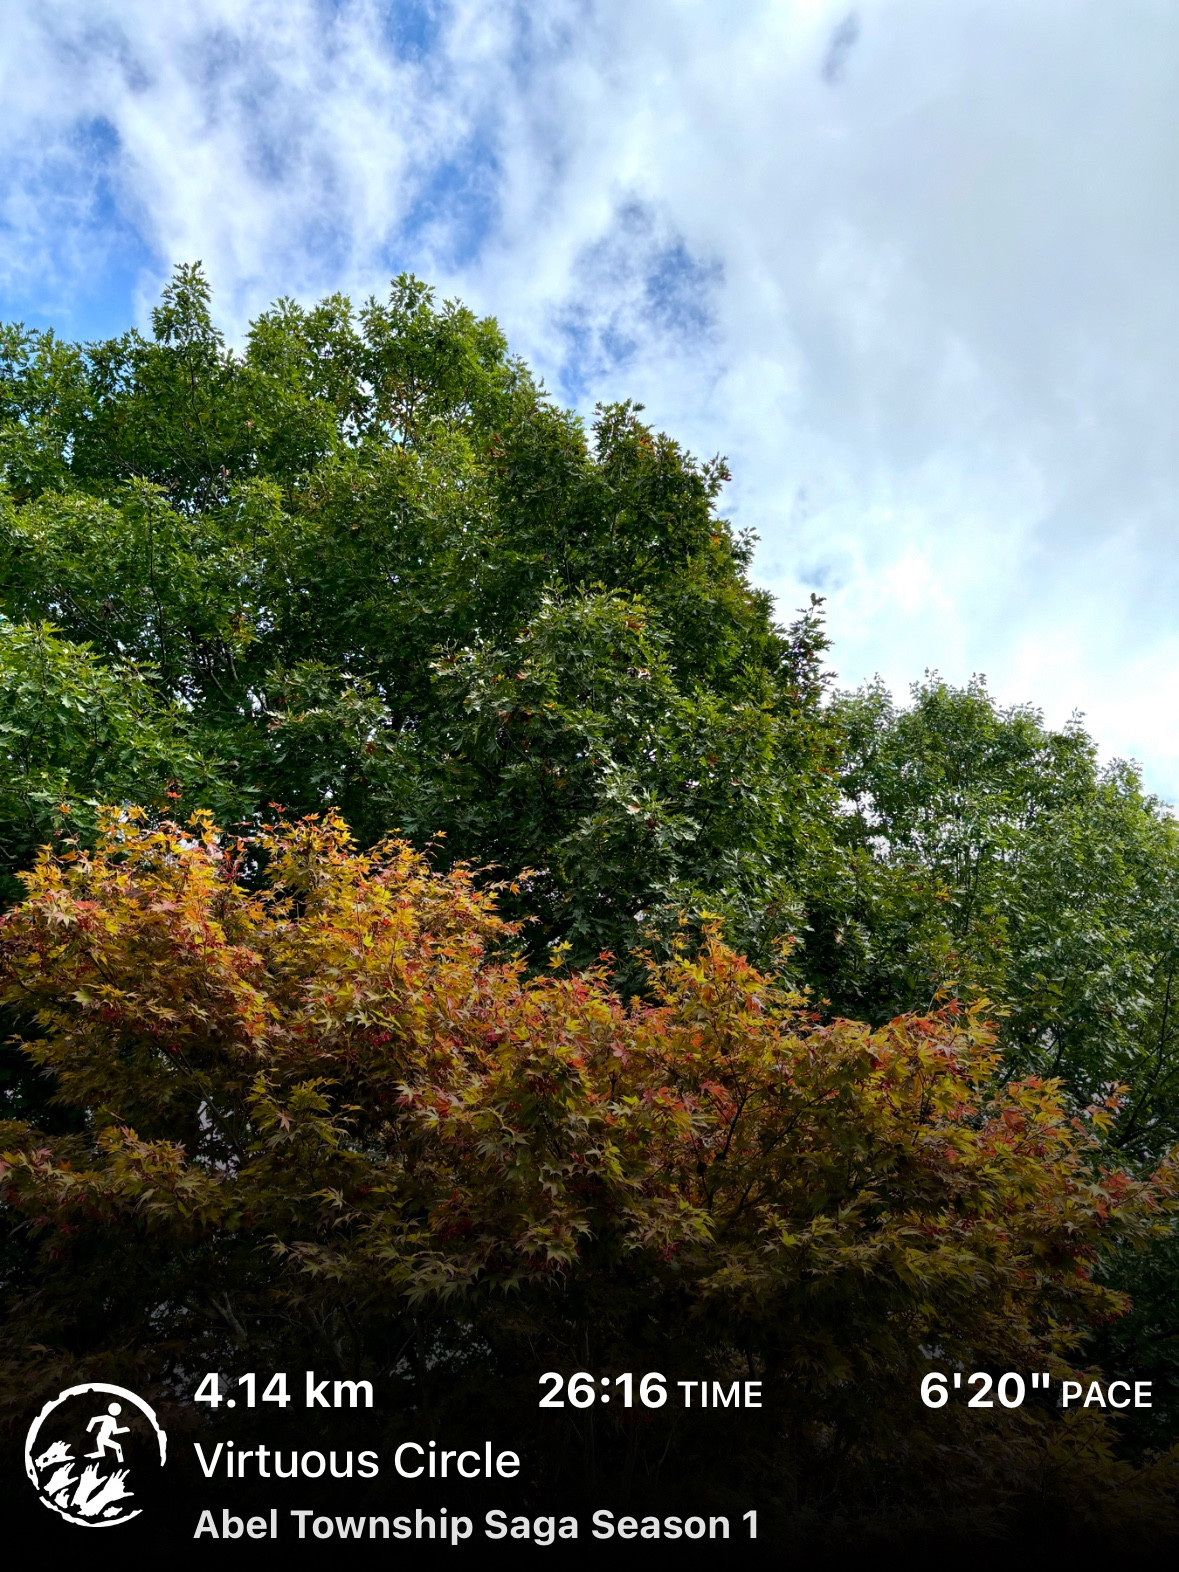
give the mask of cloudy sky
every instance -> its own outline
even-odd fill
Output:
[[[755,570],[787,615],[813,591],[826,596],[840,681],[851,685],[879,671],[898,694],[930,667],[959,682],[980,670],[1003,701],[1032,700],[1057,724],[1078,708],[1106,753],[1138,757],[1154,790],[1179,799],[1179,294],[1179,6],[1162,0],[335,0],[0,0],[0,314],[86,338],[143,322],[172,261],[204,259],[231,334],[275,295],[376,290],[405,267],[494,315],[558,397],[588,412],[597,399],[636,396],[654,421],[703,453],[727,452],[734,474],[727,511],[761,537]]]

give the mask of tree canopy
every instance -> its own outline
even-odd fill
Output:
[[[12,327],[0,340],[0,452],[7,489],[0,511],[0,604],[17,681],[4,855],[10,876],[50,831],[92,827],[91,803],[136,800],[177,812],[210,806],[224,822],[265,816],[272,801],[297,812],[338,809],[365,843],[398,828],[421,840],[444,833],[451,856],[532,872],[520,906],[536,919],[532,948],[566,942],[586,961],[606,947],[627,955],[640,918],[668,923],[682,907],[720,902],[754,931],[793,906],[792,874],[826,839],[830,738],[819,714],[823,637],[812,613],[784,631],[747,575],[750,547],[715,512],[724,464],[699,463],[625,404],[600,411],[591,432],[539,390],[494,326],[405,276],[358,312],[338,296],[309,311],[283,300],[254,323],[239,355],[213,327],[203,274],[181,267],[153,315],[153,332],[80,347]],[[112,708],[167,742],[119,767],[94,740],[95,729],[119,725]]]
[[[1100,769],[1093,743],[1075,721],[1062,731],[1050,731],[1031,707],[999,708],[980,680],[958,690],[935,678],[914,689],[912,708],[899,711],[879,685],[839,698],[834,709],[845,736],[841,779],[852,812],[844,824],[848,874],[825,909],[824,966],[843,1009],[876,1017],[919,1005],[931,986],[991,999],[1002,1012],[1002,1037],[1008,1069],[1062,1077],[1083,1100],[1114,1082],[1132,1087],[1112,1137],[1120,1150],[1140,1154],[1160,1151],[1179,1138],[1179,1046],[1173,1004],[1179,948],[1179,847],[1174,819],[1144,790],[1137,770],[1120,760]]]

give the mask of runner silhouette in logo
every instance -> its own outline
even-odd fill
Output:
[[[121,1445],[113,1439],[114,1435],[128,1433],[130,1427],[118,1425],[117,1417],[121,1412],[121,1406],[116,1402],[112,1402],[109,1406],[106,1414],[95,1415],[86,1426],[88,1432],[97,1425],[99,1429],[96,1438],[97,1450],[83,1455],[93,1459],[103,1459],[108,1448],[114,1452],[117,1462],[122,1464],[124,1460]]]
[[[167,1437],[150,1405],[130,1389],[109,1383],[93,1382],[70,1387],[45,1404],[28,1429],[24,1450],[25,1470],[43,1505],[68,1521],[90,1527],[115,1527],[137,1518],[151,1497],[154,1452],[162,1469],[167,1457]],[[98,1402],[106,1403],[105,1412],[94,1412]],[[139,1488],[141,1482],[150,1484],[146,1494]],[[136,1449],[136,1437],[148,1444]]]

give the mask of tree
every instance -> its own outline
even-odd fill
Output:
[[[52,1386],[79,1362],[159,1385],[232,1361],[238,1341],[275,1368],[328,1359],[397,1379],[462,1406],[474,1383],[489,1414],[533,1411],[540,1369],[660,1369],[671,1379],[759,1377],[768,1402],[735,1433],[724,1428],[682,1437],[661,1422],[637,1441],[653,1469],[662,1450],[709,1485],[759,1466],[811,1502],[839,1475],[862,1509],[885,1477],[902,1516],[949,1466],[975,1505],[1018,1510],[1010,1473],[1052,1467],[1060,1499],[1115,1512],[1119,1484],[1145,1520],[1169,1522],[1170,1476],[1110,1461],[1110,1426],[1030,1406],[981,1424],[959,1404],[931,1412],[916,1396],[928,1366],[1071,1371],[1088,1329],[1126,1307],[1093,1273],[1105,1244],[1148,1239],[1176,1202],[1173,1161],[1146,1180],[1101,1164],[1099,1135],[1116,1111],[1110,1100],[1073,1119],[1053,1081],[997,1081],[993,1037],[977,1014],[956,1005],[873,1029],[847,1020],[829,1026],[709,932],[701,949],[653,962],[648,1001],[622,1002],[603,968],[528,975],[511,926],[463,868],[438,875],[403,841],[358,854],[338,819],[281,825],[253,839],[225,840],[202,815],[184,830],[127,814],[108,817],[95,850],[41,855],[21,905],[0,921],[0,977],[25,1022],[24,1053],[52,1076],[77,1128],[57,1136],[16,1120],[2,1127],[1,1195],[9,1222],[4,1341],[9,1372]],[[261,860],[266,882],[243,878]]]
[[[842,821],[847,870],[812,902],[814,928],[808,960],[816,984],[844,1009],[878,1019],[926,1004],[942,989],[966,998],[987,996],[1001,1011],[1005,1072],[1059,1076],[1082,1103],[1113,1082],[1132,1087],[1111,1136],[1121,1151],[1146,1160],[1179,1138],[1179,1040],[1175,1012],[1179,932],[1179,837],[1173,820],[1124,762],[1099,769],[1094,744],[1077,723],[1053,733],[1030,706],[998,707],[980,679],[960,690],[933,677],[914,689],[912,707],[900,711],[879,685],[839,697],[834,710],[846,738],[840,783],[854,811]]]
[[[71,836],[92,837],[99,808],[104,802],[126,800],[174,813],[187,797],[190,806],[214,806],[229,820],[246,805],[225,778],[224,765],[203,752],[200,732],[177,706],[163,701],[152,683],[153,672],[126,662],[103,662],[85,645],[64,639],[45,626],[0,622],[0,900],[5,903],[22,893],[15,873],[32,865],[39,846]]]
[[[358,312],[338,295],[309,310],[283,299],[254,323],[239,355],[212,323],[209,289],[199,267],[178,268],[153,316],[153,332],[82,346],[12,327],[0,339],[0,611],[19,627],[50,625],[99,672],[131,669],[163,718],[172,751],[149,749],[137,776],[112,776],[107,796],[117,802],[199,801],[222,818],[264,817],[273,801],[297,813],[338,809],[366,845],[399,828],[423,845],[442,831],[455,856],[532,874],[515,898],[537,956],[565,942],[587,963],[605,946],[624,956],[644,926],[674,928],[680,907],[722,911],[763,955],[797,924],[799,870],[822,859],[830,839],[833,738],[821,712],[823,635],[813,611],[784,631],[747,575],[751,546],[716,513],[724,463],[701,463],[643,423],[630,403],[600,410],[592,430],[552,403],[508,350],[497,327],[405,276]],[[94,765],[83,744],[59,755],[60,790],[71,799],[92,795]]]

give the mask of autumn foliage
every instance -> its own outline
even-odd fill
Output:
[[[402,841],[359,855],[339,820],[303,820],[237,843],[203,819],[155,828],[133,812],[109,818],[96,849],[40,858],[21,904],[0,920],[0,978],[28,1055],[56,1086],[51,1131],[13,1120],[0,1127],[0,1198],[17,1225],[8,1242],[6,1363],[52,1385],[65,1367],[128,1367],[161,1385],[250,1341],[251,1362],[328,1351],[348,1369],[413,1370],[428,1402],[428,1369],[456,1371],[477,1345],[480,1391],[533,1406],[540,1369],[661,1369],[668,1375],[757,1374],[768,1401],[741,1433],[783,1500],[801,1501],[831,1467],[905,1471],[910,1484],[955,1457],[963,1479],[995,1480],[1036,1457],[1056,1456],[1060,1491],[1154,1474],[1111,1463],[1113,1438],[1104,1419],[1072,1424],[1034,1407],[993,1417],[921,1408],[919,1378],[930,1367],[1068,1371],[1083,1355],[1084,1334],[1125,1307],[1093,1271],[1106,1244],[1150,1236],[1174,1205],[1171,1167],[1146,1180],[1100,1166],[1100,1136],[1117,1098],[1073,1117],[1053,1081],[1003,1081],[986,1021],[957,1007],[872,1029],[851,1021],[822,1022],[805,1001],[728,949],[715,932],[650,967],[649,993],[626,1004],[611,990],[609,968],[530,975],[494,896],[462,868],[442,876]]]

